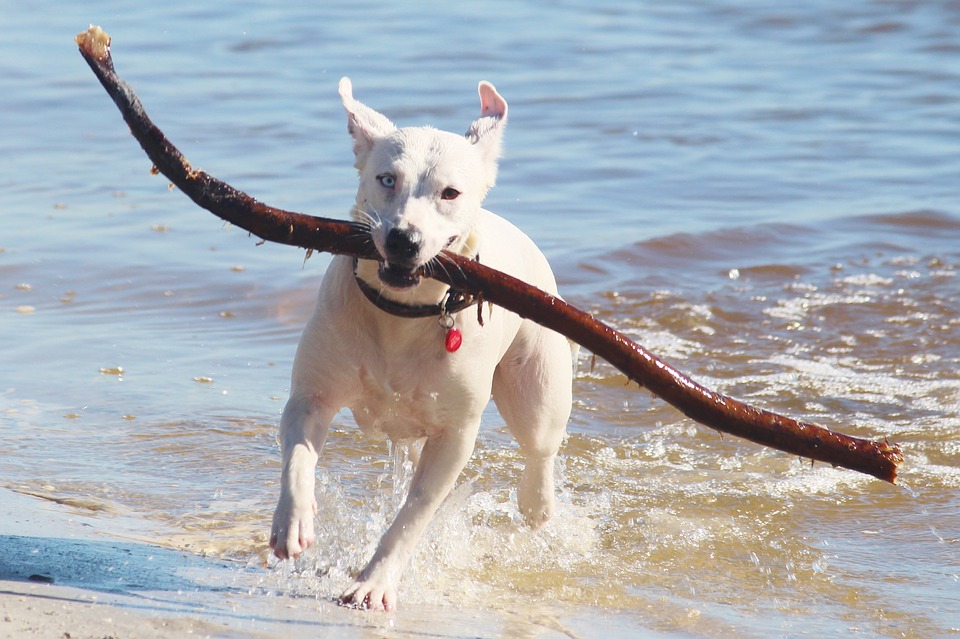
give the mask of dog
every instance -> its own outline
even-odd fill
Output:
[[[463,136],[429,127],[396,127],[387,117],[354,99],[350,78],[343,78],[339,84],[360,181],[351,217],[368,229],[379,256],[375,261],[335,256],[323,278],[315,310],[304,330],[294,360],[290,395],[281,417],[279,440],[282,453],[281,485],[269,543],[278,559],[297,557],[313,543],[316,517],[315,468],[331,422],[341,408],[349,408],[362,432],[397,441],[422,440],[408,495],[370,560],[339,599],[341,604],[374,610],[394,610],[401,575],[425,529],[472,455],[483,411],[491,397],[519,445],[525,465],[518,489],[518,506],[527,524],[535,529],[550,518],[554,507],[553,464],[565,434],[572,403],[572,377],[576,351],[566,338],[503,309],[482,304],[421,273],[444,268],[443,250],[473,258],[557,296],[557,285],[548,261],[530,238],[506,220],[482,208],[482,202],[496,179],[508,104],[488,81],[479,83],[481,113]]]

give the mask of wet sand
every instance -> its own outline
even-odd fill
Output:
[[[259,637],[412,637],[577,636],[551,619],[521,619],[505,613],[417,605],[388,614],[371,613],[341,608],[331,601],[273,595],[262,586],[268,572],[116,536],[98,528],[96,521],[70,512],[70,508],[8,489],[0,489],[0,638],[29,637],[143,639],[186,636],[236,638]]]

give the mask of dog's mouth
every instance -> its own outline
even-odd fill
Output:
[[[385,262],[379,262],[378,276],[382,283],[391,288],[396,289],[408,289],[417,286],[421,280],[421,276],[417,273],[417,269],[413,269],[397,264],[392,264]]]
[[[419,272],[420,266],[415,266],[407,265],[382,259],[379,261],[378,276],[381,282],[388,287],[397,290],[403,290],[413,288],[421,283],[422,277]],[[443,248],[447,249],[458,239],[458,235],[449,238]]]

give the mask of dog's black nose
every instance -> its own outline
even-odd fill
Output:
[[[384,245],[386,253],[385,258],[389,263],[412,268],[417,266],[416,260],[420,252],[423,241],[422,233],[415,229],[407,229],[393,228],[388,233]]]

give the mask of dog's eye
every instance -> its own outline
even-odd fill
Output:
[[[380,183],[383,187],[390,189],[394,188],[396,181],[395,177],[389,174],[382,174],[376,177]]]
[[[460,195],[459,191],[451,187],[446,187],[441,193],[441,199],[446,200],[451,200],[455,199]]]

